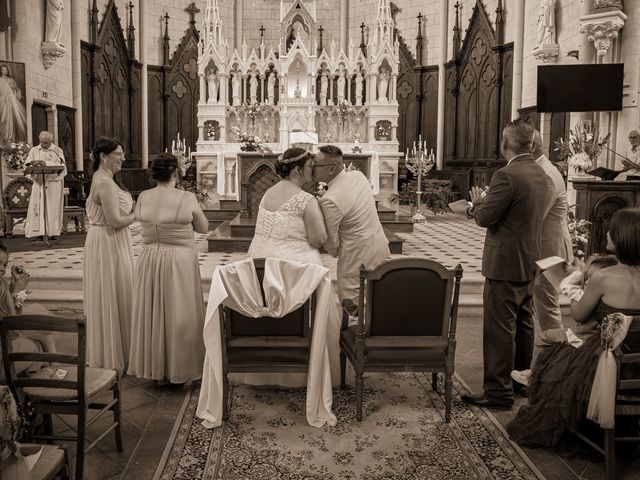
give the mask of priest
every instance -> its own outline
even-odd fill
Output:
[[[32,148],[28,155],[26,165],[38,164],[49,166],[62,166],[63,170],[58,174],[45,175],[43,186],[43,174],[33,175],[33,185],[27,215],[25,230],[25,237],[43,237],[45,233],[44,195],[46,195],[47,214],[46,223],[46,234],[54,241],[60,235],[62,228],[64,193],[64,179],[67,173],[63,151],[53,143],[53,133],[44,131],[39,134],[39,145]]]

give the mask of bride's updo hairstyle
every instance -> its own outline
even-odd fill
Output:
[[[289,148],[279,157],[275,164],[275,172],[282,178],[287,178],[293,169],[297,167],[303,168],[306,162],[311,156],[310,152],[302,148],[292,147],[294,148]]]
[[[624,264],[632,266],[640,266],[640,208],[626,208],[616,211],[610,220],[609,229],[609,234],[612,242],[615,247],[615,253],[619,261]]]
[[[177,158],[173,155],[165,152],[154,157],[151,168],[151,175],[154,180],[159,183],[167,183],[177,171],[178,179],[180,176]]]

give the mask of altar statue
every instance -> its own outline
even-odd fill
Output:
[[[320,106],[326,106],[327,104],[328,79],[326,72],[321,73],[320,84]]]
[[[378,84],[378,102],[387,102],[388,100],[387,95],[387,91],[389,79],[389,74],[387,68],[382,68],[382,69],[379,75]]]
[[[213,69],[209,69],[208,76],[207,74],[208,94],[209,94],[207,103],[212,104],[217,103],[218,91],[219,81],[216,74]]]
[[[271,72],[269,75],[267,85],[268,101],[269,105],[275,105],[275,88],[276,76],[274,72]]]
[[[548,45],[556,44],[555,13],[555,0],[541,0],[538,12],[538,19],[537,42],[538,46]]]
[[[50,42],[61,47],[60,40],[62,29],[62,21],[64,5],[64,0],[47,0],[46,29],[45,42]]]
[[[232,80],[232,92],[233,106],[241,106],[241,80],[239,72],[234,72]]]
[[[337,80],[337,100],[339,106],[343,103],[344,103],[345,97],[345,84],[346,80],[344,74],[344,70],[340,70],[339,76]]]
[[[257,103],[257,97],[258,81],[256,73],[252,73],[251,75],[249,85],[250,83],[250,98],[251,104],[253,104]]]
[[[355,104],[356,106],[360,106],[362,105],[363,83],[363,77],[360,71],[359,70],[356,74],[355,81]]]

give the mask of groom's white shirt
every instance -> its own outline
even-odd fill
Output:
[[[337,274],[340,300],[347,299],[357,300],[357,293],[359,286],[359,269],[362,264],[368,269],[374,269],[388,258],[390,254],[388,242],[377,213],[372,189],[368,180],[362,172],[355,170],[348,172],[344,170],[329,182],[327,191],[319,200],[324,215],[327,234],[327,241],[323,247],[332,255],[338,257]]]

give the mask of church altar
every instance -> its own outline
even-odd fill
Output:
[[[327,50],[323,45],[322,30],[317,29],[315,0],[281,0],[280,17],[280,43],[268,49],[262,38],[258,49],[249,51],[244,41],[240,50],[231,51],[220,19],[217,0],[208,0],[203,25],[203,34],[199,49],[198,69],[200,82],[200,96],[198,104],[198,138],[196,151],[192,154],[196,161],[199,179],[211,187],[210,196],[217,200],[241,200],[241,182],[237,156],[242,150],[241,138],[251,137],[277,154],[292,145],[292,132],[304,132],[308,138],[318,139],[310,148],[315,152],[320,145],[331,144],[339,146],[345,154],[360,152],[371,159],[367,170],[374,192],[384,202],[397,191],[398,163],[401,156],[397,139],[398,105],[396,94],[399,65],[399,41],[394,36],[394,25],[388,0],[379,0],[377,18],[366,44],[363,36],[361,46],[355,47],[351,41],[346,52],[337,49],[333,38]]]

